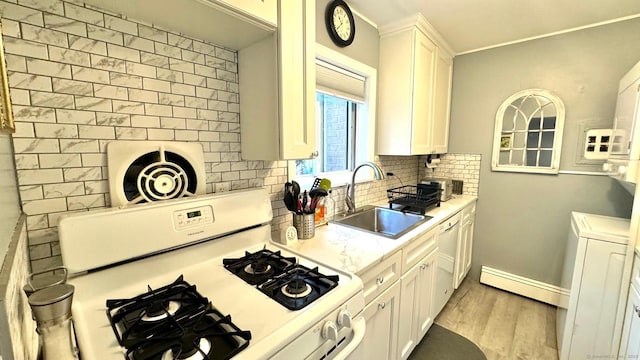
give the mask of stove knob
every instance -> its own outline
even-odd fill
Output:
[[[327,321],[324,325],[322,331],[322,337],[326,339],[333,340],[331,341],[337,342],[338,338],[338,329],[335,323],[331,321]]]
[[[338,316],[337,321],[339,326],[350,328],[352,327],[352,319],[350,314],[348,310],[346,309],[342,309],[338,314]]]

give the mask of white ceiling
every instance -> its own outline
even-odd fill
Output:
[[[616,21],[632,17],[640,17],[640,0],[468,0],[345,0],[355,11],[380,26],[419,12],[439,31],[456,53],[464,53],[546,35],[601,23]]]

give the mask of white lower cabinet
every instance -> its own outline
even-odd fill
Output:
[[[460,228],[456,253],[454,275],[454,289],[457,289],[468,273],[471,266],[473,241],[473,237],[475,218],[476,203],[474,202],[462,210],[462,224]]]
[[[436,292],[439,253],[438,240],[439,226],[434,226],[429,230],[424,232],[410,240],[401,250],[387,256],[376,265],[362,273],[358,273],[364,284],[366,332],[362,345],[365,360],[384,360],[407,359],[432,325],[437,314],[434,298]],[[463,229],[466,223],[466,235],[462,236],[463,248],[457,254],[455,267],[460,263],[461,280],[468,271],[470,264],[473,228],[473,219],[475,215],[475,201],[465,208],[462,215]],[[460,216],[457,212],[452,216]]]
[[[400,296],[400,309],[398,335],[398,359],[407,359],[415,347],[426,333],[430,326],[432,325],[434,316],[433,311],[433,286],[435,282],[437,254],[437,248],[426,256],[402,276],[400,282],[401,291]]]
[[[365,345],[363,348],[364,359],[371,360],[377,359],[381,360],[394,359],[397,350],[397,335],[400,304],[400,283],[398,280],[390,287],[366,306],[364,310],[364,315],[366,322],[366,332],[363,341]]]

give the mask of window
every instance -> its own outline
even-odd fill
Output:
[[[318,155],[315,159],[289,161],[289,177],[300,183],[303,188],[309,186],[315,177],[330,178],[334,187],[345,184],[351,181],[351,172],[360,162],[373,160],[374,134],[375,94],[376,70],[332,50],[318,45],[316,67],[316,147]],[[370,174],[362,171],[364,177],[357,180],[365,180]]]
[[[492,163],[492,170],[497,171],[527,172],[538,173],[558,173],[564,118],[564,106],[561,100],[547,91],[538,89],[531,89],[516,93],[503,102],[497,112]]]
[[[316,92],[316,123],[318,127],[316,143],[318,149],[318,157],[314,159],[296,161],[296,176],[343,171],[348,171],[354,168],[355,157],[356,122],[358,111],[358,107],[363,105],[350,100],[320,92]]]

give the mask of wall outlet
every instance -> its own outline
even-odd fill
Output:
[[[610,150],[612,137],[611,138],[612,129],[591,129],[586,132],[586,137],[584,147],[584,159],[607,159]]]

